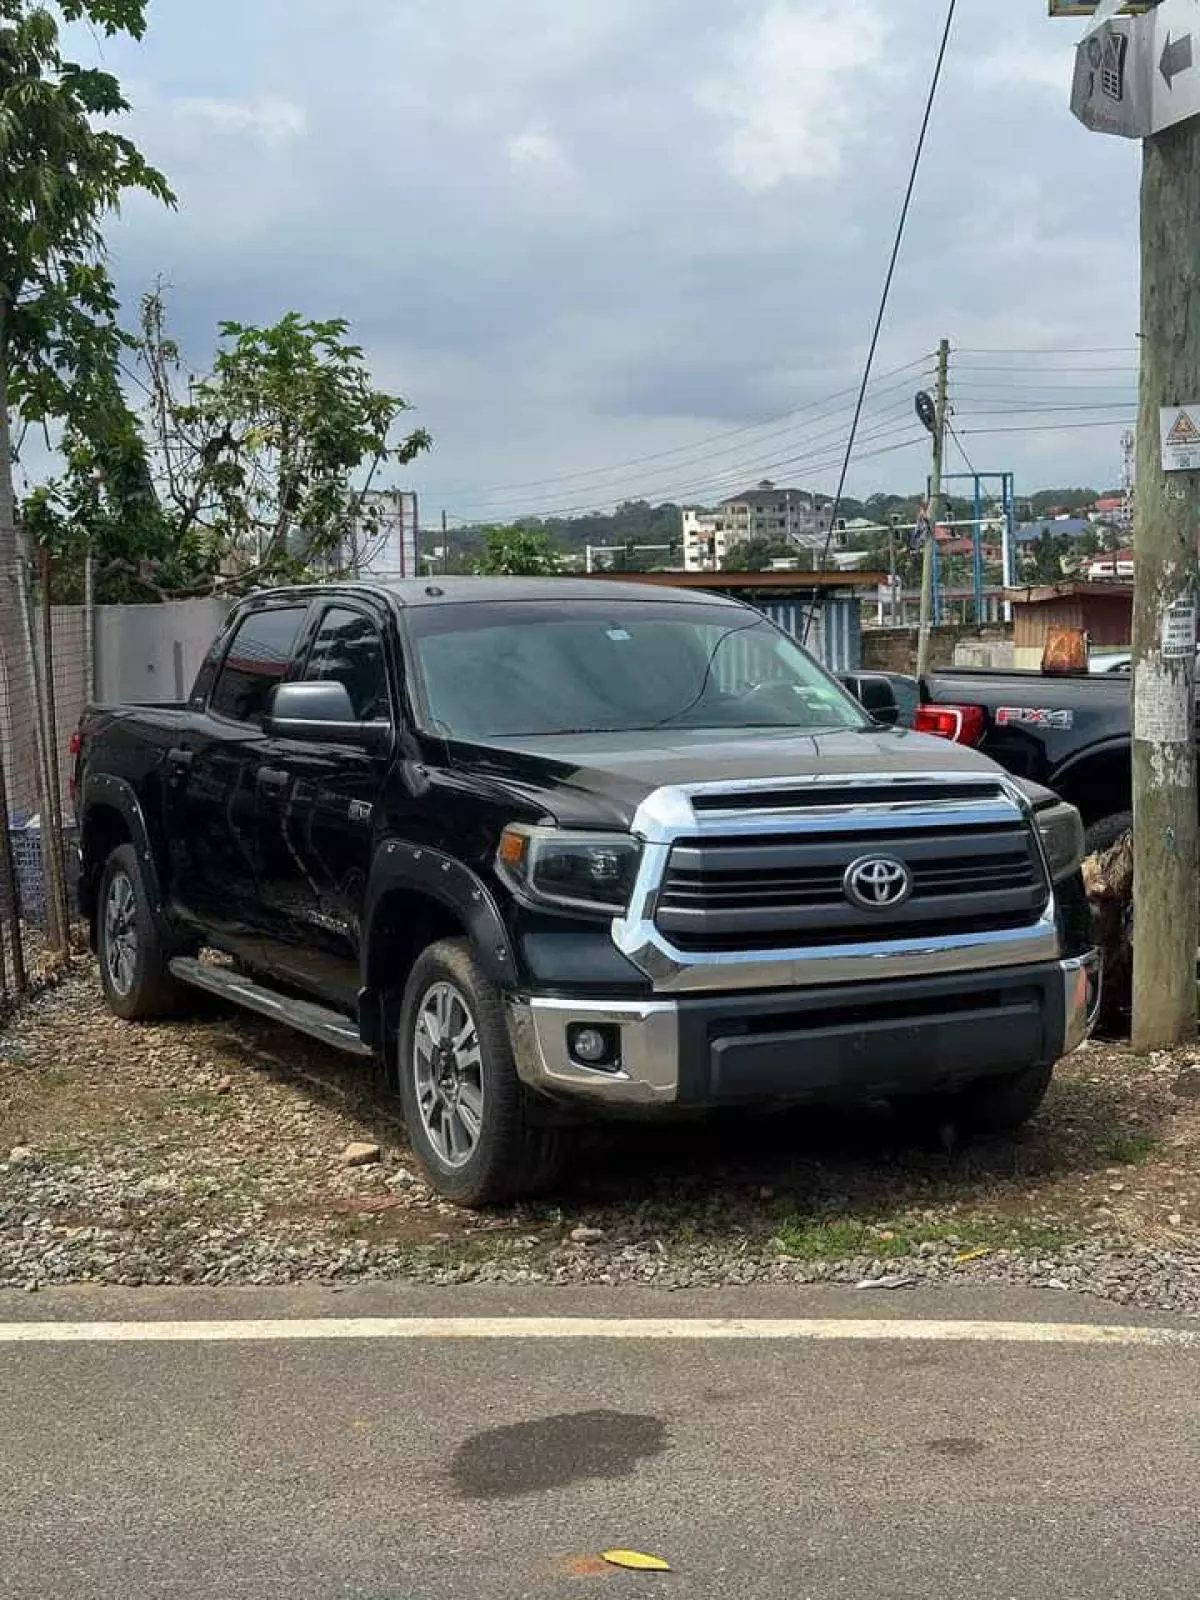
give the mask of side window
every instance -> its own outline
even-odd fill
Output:
[[[261,724],[265,717],[271,692],[286,674],[295,642],[306,614],[305,606],[253,612],[240,623],[227,653],[209,707],[214,713],[239,721]]]
[[[364,614],[344,608],[335,607],[326,612],[311,651],[304,675],[304,681],[334,681],[342,683],[348,691],[358,720],[365,721],[392,719],[382,639],[375,625]]]

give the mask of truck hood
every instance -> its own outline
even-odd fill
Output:
[[[902,730],[880,728],[802,735],[786,730],[760,730],[731,737],[724,732],[654,730],[635,733],[526,737],[453,747],[454,766],[469,770],[537,806],[561,826],[629,829],[638,806],[653,790],[670,785],[892,772],[899,774],[1001,773],[995,762],[964,746]]]

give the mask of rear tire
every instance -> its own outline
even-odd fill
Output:
[[[96,943],[102,985],[109,1008],[124,1020],[149,1020],[170,1015],[180,1009],[185,991],[169,971],[170,952],[164,947],[142,876],[138,855],[133,845],[124,844],[111,853],[102,872],[97,912]]]
[[[552,1185],[559,1174],[566,1151],[565,1131],[531,1123],[529,1097],[516,1072],[499,989],[486,977],[466,940],[444,940],[429,947],[416,961],[404,993],[396,1045],[398,1088],[411,1147],[434,1188],[449,1201],[468,1207],[484,1207],[537,1193]]]

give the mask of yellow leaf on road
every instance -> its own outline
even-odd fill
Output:
[[[669,1563],[660,1558],[634,1551],[617,1549],[603,1552],[603,1559],[611,1565],[635,1570],[658,1571],[671,1571]]]
[[[954,1256],[955,1264],[965,1264],[988,1256],[991,1252],[990,1247],[980,1247]]]

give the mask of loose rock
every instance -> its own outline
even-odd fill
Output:
[[[349,1143],[342,1152],[340,1160],[343,1167],[352,1168],[372,1165],[381,1162],[382,1152],[379,1145],[360,1141]]]

